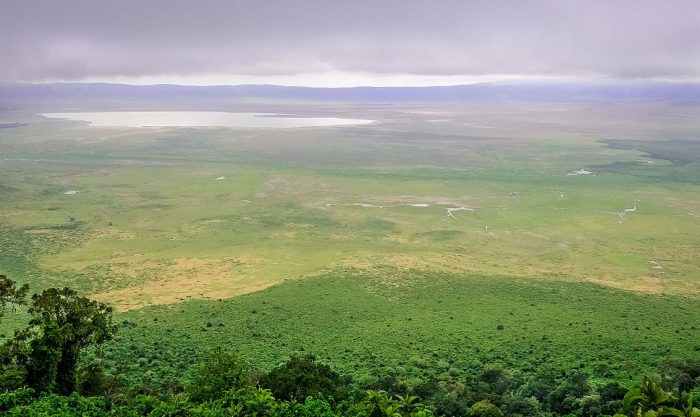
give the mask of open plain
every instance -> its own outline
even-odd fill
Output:
[[[70,286],[125,313],[124,320],[142,325],[124,328],[108,349],[108,358],[134,357],[132,375],[142,377],[140,359],[168,354],[170,368],[153,370],[161,379],[187,364],[191,355],[214,344],[239,347],[255,361],[274,365],[276,359],[306,349],[357,375],[369,375],[377,360],[415,385],[427,370],[460,374],[470,361],[500,362],[526,370],[546,362],[563,368],[578,358],[588,358],[584,365],[632,379],[662,356],[686,355],[698,350],[700,270],[700,108],[662,103],[462,104],[360,104],[275,101],[217,108],[221,111],[251,111],[309,117],[334,117],[375,121],[368,125],[295,128],[145,127],[93,127],[84,122],[44,118],[37,113],[66,110],[58,108],[2,112],[5,127],[0,133],[0,270],[35,288]],[[497,341],[486,341],[497,323],[506,323]],[[637,346],[652,335],[668,345]],[[399,344],[404,332],[424,341]],[[347,336],[366,341],[350,348]],[[632,365],[625,358],[637,354],[641,363]],[[542,337],[552,340],[555,346],[542,348]]]

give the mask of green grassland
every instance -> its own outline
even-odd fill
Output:
[[[260,369],[269,369],[295,353],[311,352],[335,368],[352,375],[359,383],[370,384],[385,376],[396,377],[409,388],[429,380],[459,380],[485,366],[500,366],[525,376],[553,370],[560,372],[578,368],[590,374],[593,387],[611,379],[631,384],[641,375],[651,371],[661,359],[697,356],[700,351],[700,304],[671,296],[643,295],[586,283],[556,283],[499,276],[466,275],[397,270],[387,265],[374,273],[346,269],[311,278],[291,281],[255,293],[221,301],[193,301],[167,306],[157,306],[122,314],[123,325],[115,341],[106,347],[102,361],[116,375],[122,375],[142,384],[173,379],[185,374],[203,347],[219,346],[237,351]]]
[[[666,356],[697,354],[700,278],[700,119],[686,116],[697,109],[661,104],[594,105],[588,104],[393,106],[384,107],[277,103],[269,111],[375,119],[377,124],[353,127],[285,129],[176,129],[92,128],[80,123],[45,119],[26,111],[6,112],[1,116],[25,124],[0,131],[0,271],[36,289],[66,285],[114,306],[136,327],[126,326],[108,350],[114,368],[118,357],[130,357],[132,366],[151,365],[160,379],[191,363],[191,355],[215,343],[233,346],[266,367],[303,348],[364,379],[378,367],[412,378],[425,378],[430,372],[456,376],[472,363],[501,363],[527,372],[549,362],[558,367],[581,366],[593,373],[631,378]],[[164,369],[155,369],[165,355],[172,363]],[[583,168],[593,175],[574,175]]]

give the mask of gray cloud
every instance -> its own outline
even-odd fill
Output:
[[[215,1],[211,0],[20,0],[3,2],[0,12],[0,81],[28,81],[50,79],[78,80],[87,77],[190,75],[205,73],[272,75],[333,71],[435,75],[473,75],[496,74],[631,78],[700,78],[700,3],[696,0],[510,0],[455,1],[425,0],[284,0],[280,1],[248,0]]]

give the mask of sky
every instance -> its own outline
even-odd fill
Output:
[[[272,84],[318,86],[449,85],[501,80],[628,81],[652,80],[700,82],[700,0],[308,0],[0,0],[0,82],[119,82],[135,84],[167,83],[197,85]]]

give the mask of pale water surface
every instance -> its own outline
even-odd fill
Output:
[[[239,113],[208,111],[110,111],[108,112],[77,112],[55,113],[41,113],[44,117],[88,122],[90,126],[101,127],[220,127],[243,128],[290,128],[353,125],[372,123],[372,120],[335,118],[329,117],[302,118],[276,114],[260,113]]]

